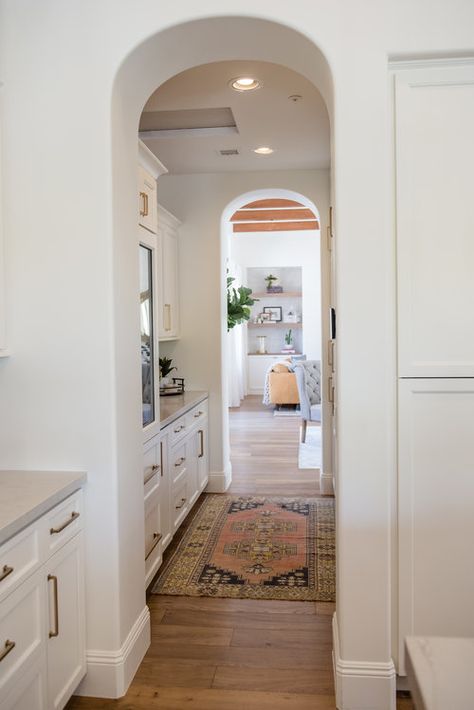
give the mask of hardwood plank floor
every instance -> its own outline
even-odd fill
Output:
[[[335,710],[332,670],[331,617],[335,607],[332,603],[199,598],[150,595],[148,599],[152,623],[152,643],[126,696],[116,701],[73,697],[66,710],[116,708],[122,710],[142,710],[146,708],[164,710],[241,710]],[[300,421],[298,417],[274,417],[271,411],[262,405],[260,397],[247,397],[240,408],[230,412],[233,479],[229,493],[239,495],[312,496],[320,494],[317,471],[299,470],[297,466],[298,438]],[[410,710],[412,706],[409,700],[399,700],[398,710]],[[184,533],[185,523],[178,538]]]

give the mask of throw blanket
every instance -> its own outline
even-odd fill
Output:
[[[277,362],[272,363],[270,367],[267,370],[265,377],[264,392],[262,401],[264,405],[270,405],[269,380],[269,375],[273,370],[276,365],[282,365],[286,367],[289,372],[294,372],[294,365],[287,360],[282,360]]]

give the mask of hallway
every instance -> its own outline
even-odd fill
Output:
[[[68,710],[83,708],[102,710],[106,708],[177,710],[188,707],[194,710],[265,710],[335,710],[333,681],[331,619],[335,604],[316,602],[297,602],[154,596],[148,598],[152,621],[152,643],[126,696],[118,701],[74,697],[67,706]],[[272,411],[261,404],[261,396],[246,397],[239,409],[231,409],[230,416],[233,480],[229,494],[251,494],[313,496],[318,494],[318,481],[314,470],[300,471],[297,467],[299,417],[274,417]],[[399,701],[399,710],[412,708],[408,701]]]

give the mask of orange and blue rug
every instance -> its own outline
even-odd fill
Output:
[[[153,589],[154,594],[306,601],[335,601],[335,533],[334,500],[330,498],[304,498],[234,497],[217,494],[208,494],[175,551],[165,565]]]

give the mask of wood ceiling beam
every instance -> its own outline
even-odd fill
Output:
[[[294,209],[278,209],[266,210],[262,209],[257,211],[255,210],[238,210],[231,218],[231,222],[252,221],[280,221],[285,220],[296,221],[316,218],[314,214],[310,209],[304,208],[296,208]]]
[[[280,222],[257,222],[235,223],[233,225],[233,233],[254,232],[292,231],[315,230],[319,229],[319,222],[316,220],[306,221]]]

